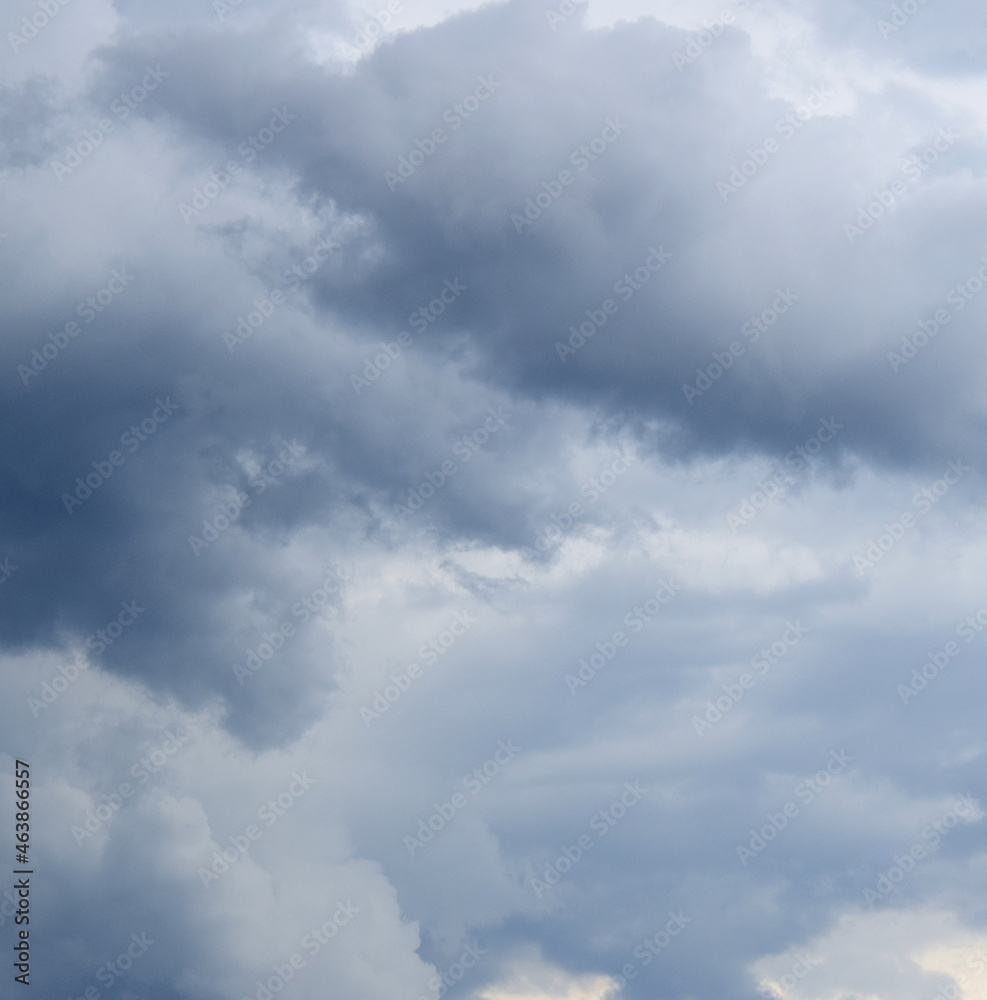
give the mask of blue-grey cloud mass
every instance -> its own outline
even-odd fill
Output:
[[[643,1000],[983,1000],[987,995],[983,735],[985,391],[985,13],[968,0],[798,0],[409,2],[17,0],[4,14],[0,84],[0,383],[0,627],[4,858],[0,910],[9,995],[78,1000]],[[29,837],[17,791],[30,773]]]

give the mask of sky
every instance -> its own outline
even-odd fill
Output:
[[[11,0],[0,17],[0,298],[0,767],[2,996],[72,1000],[987,1000],[986,564],[987,363],[987,12],[971,0],[449,0]]]

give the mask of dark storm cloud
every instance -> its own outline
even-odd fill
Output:
[[[123,131],[147,119],[175,142],[195,138],[191,160],[155,209],[159,239],[139,249],[119,231],[94,267],[37,311],[11,292],[15,336],[8,341],[7,548],[22,568],[6,609],[7,641],[22,643],[88,634],[114,620],[121,601],[142,601],[147,614],[103,652],[108,662],[196,700],[222,695],[236,706],[230,723],[246,734],[267,696],[300,711],[307,685],[258,676],[248,688],[232,685],[231,665],[282,611],[261,597],[256,627],[228,620],[238,596],[277,577],[266,560],[218,542],[196,555],[181,542],[230,517],[230,534],[272,540],[316,519],[329,525],[347,504],[390,519],[485,413],[422,437],[402,415],[421,412],[415,388],[394,373],[353,393],[379,345],[413,329],[417,356],[456,360],[469,374],[537,401],[553,398],[597,409],[612,427],[629,426],[650,445],[676,457],[750,449],[786,454],[832,417],[844,426],[823,460],[835,463],[848,449],[881,461],[931,463],[956,450],[974,462],[980,451],[974,372],[960,351],[927,352],[901,373],[884,356],[926,316],[945,308],[955,342],[984,307],[973,298],[961,315],[946,297],[979,266],[977,228],[968,224],[975,184],[949,165],[977,159],[962,136],[935,150],[936,134],[963,135],[925,109],[904,123],[921,139],[877,163],[857,147],[877,122],[866,100],[852,117],[827,117],[834,96],[821,83],[800,107],[765,99],[742,33],[728,29],[720,46],[680,71],[673,59],[691,36],[648,20],[606,31],[584,32],[576,15],[554,32],[540,11],[505,3],[387,43],[346,76],[302,61],[298,37],[276,20],[262,31],[217,25],[126,38],[102,51],[87,114],[60,128],[80,162],[53,153],[30,174],[35,183],[88,185],[125,148]],[[473,463],[406,526],[523,546],[542,518],[527,489],[496,459],[519,446],[510,428]],[[305,254],[306,244],[284,247],[262,222],[216,228],[215,213],[236,187],[235,171],[286,181],[327,220],[350,219],[345,239],[292,300],[278,274]],[[175,415],[76,511],[62,500],[163,397],[175,402]],[[249,447],[266,467],[293,440],[311,456],[255,500],[234,455]],[[366,353],[320,344],[318,334],[287,347],[307,294],[318,304],[318,324],[344,324],[366,343]],[[908,187],[898,208],[850,243],[845,228],[892,180]],[[276,286],[288,302],[250,342],[222,340]],[[12,259],[11,283],[45,284],[40,258]],[[38,135],[62,113],[34,83]],[[930,148],[937,162],[901,173],[901,154]],[[310,367],[332,357],[328,406]],[[183,266],[168,256],[195,239],[214,233]],[[946,226],[950,245],[928,266],[921,248],[940,242]],[[134,227],[115,203],[105,224]],[[65,177],[46,175],[56,160],[73,168]],[[437,295],[463,286],[448,307]],[[250,272],[229,259],[236,248]]]
[[[690,36],[647,20],[601,32],[580,31],[576,15],[554,32],[540,11],[505,3],[387,43],[346,77],[290,63],[286,39],[189,34],[179,43],[147,42],[113,54],[119,67],[161,57],[177,68],[162,105],[199,134],[230,149],[278,93],[300,122],[269,154],[299,176],[299,190],[367,216],[366,251],[374,263],[317,278],[322,307],[373,328],[400,328],[411,311],[434,295],[438,277],[459,276],[472,290],[457,306],[455,325],[422,335],[445,355],[467,334],[476,374],[538,398],[552,395],[597,408],[638,426],[656,418],[671,427],[655,444],[681,456],[735,449],[786,450],[809,435],[820,416],[837,416],[848,427],[832,456],[848,448],[880,461],[923,463],[942,453],[946,430],[979,451],[977,394],[957,353],[922,360],[911,380],[891,377],[885,355],[979,266],[980,246],[966,220],[982,195],[963,168],[983,159],[965,121],[917,104],[890,129],[867,98],[852,115],[836,114],[836,95],[822,80],[796,105],[766,97],[741,33],[727,28],[718,47],[682,70],[673,61]],[[978,301],[953,323],[956,337],[984,307]],[[871,142],[881,134],[896,150],[876,157]],[[924,246],[942,247],[934,268],[924,268]],[[593,339],[570,355],[557,345],[581,344],[580,323]],[[879,197],[894,181],[900,184],[888,210]],[[734,369],[719,380],[715,373],[724,358]],[[920,159],[938,141],[934,164]],[[852,236],[861,211],[868,229]],[[865,216],[876,199],[878,222]]]
[[[303,598],[325,575],[320,566],[307,569],[276,600],[271,595],[285,570],[223,542],[242,532],[273,540],[337,501],[320,456],[307,456],[304,442],[292,435],[301,426],[319,436],[324,419],[308,420],[319,406],[313,393],[293,393],[288,408],[261,350],[234,359],[225,348],[220,330],[261,291],[244,282],[231,302],[213,301],[217,283],[240,283],[219,255],[190,253],[180,265],[167,246],[185,234],[161,226],[155,239],[137,224],[131,231],[136,243],[102,242],[113,218],[120,224],[124,206],[100,192],[108,217],[89,236],[96,252],[67,281],[45,261],[62,223],[46,221],[34,245],[2,248],[11,265],[6,275],[11,334],[4,343],[4,549],[18,566],[18,586],[9,590],[2,615],[7,646],[81,641],[110,668],[137,672],[152,684],[199,703],[221,693],[238,703],[230,723],[248,730],[253,699],[274,696],[287,719],[310,700],[298,686],[264,675],[241,687],[234,682],[231,665],[262,638],[264,630],[290,613],[284,597]],[[110,134],[66,183],[92,184],[90,168],[114,170],[113,158],[130,152],[125,135]],[[58,182],[45,162],[27,180],[57,188]],[[117,621],[123,602],[138,602],[122,629]],[[228,605],[254,590],[248,613]],[[320,684],[298,654],[298,666],[316,689]],[[277,724],[261,741],[282,738]],[[192,540],[214,532],[198,550]]]
[[[115,688],[95,670],[33,720],[22,709],[57,669],[25,659],[7,683],[48,774],[62,775],[47,850],[62,906],[51,930],[71,951],[50,982],[73,991],[135,931],[163,937],[129,982],[140,999],[236,998],[285,954],[343,883],[375,898],[374,920],[326,980],[357,998],[418,997],[426,974],[418,950],[444,969],[481,930],[489,954],[461,995],[498,984],[532,941],[569,973],[639,970],[624,995],[754,998],[750,963],[821,935],[961,791],[983,798],[976,678],[959,699],[953,672],[904,706],[896,689],[978,604],[977,515],[965,506],[982,458],[982,148],[978,123],[904,84],[843,103],[832,80],[808,80],[793,102],[767,97],[767,70],[734,28],[686,66],[675,64],[694,36],[649,19],[589,32],[575,13],[554,31],[540,8],[510,2],[390,39],[352,68],[314,64],[304,34],[318,13],[247,8],[219,19],[207,4],[160,14],[122,7],[134,20],[98,51],[84,96],[71,100],[34,80],[9,93],[4,151],[14,194],[4,194],[2,396],[0,555],[16,567],[0,593],[0,639],[8,653],[84,646],[110,673],[144,683],[154,701],[202,707],[250,749],[249,757],[221,731],[174,783],[123,811],[82,856],[67,831],[134,759],[135,722],[103,741]],[[298,812],[209,891],[194,873],[284,783],[298,759],[319,777]],[[983,879],[970,865],[980,827],[961,825],[888,905],[975,896]],[[514,763],[414,858],[403,842],[507,738],[524,748]],[[932,478],[960,457],[972,470],[864,574],[852,559],[914,505],[912,476]],[[670,575],[683,591],[582,689],[566,682]],[[395,679],[457,613],[478,619],[434,669],[405,690]],[[736,529],[723,520],[756,493],[765,459],[794,476],[784,496]],[[810,627],[763,682],[736,698],[737,677],[795,621]],[[776,842],[743,865],[736,848],[795,796],[800,810]],[[594,846],[544,897],[531,883],[588,829]],[[666,926],[671,911],[691,918],[657,960],[644,965],[634,948]],[[589,823],[637,781],[647,790],[604,837]],[[794,790],[845,750],[854,760],[808,804]],[[402,692],[370,725],[360,713],[384,688]]]

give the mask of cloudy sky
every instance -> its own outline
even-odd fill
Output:
[[[5,306],[0,356],[0,682],[3,995],[60,1000],[909,1000],[987,1000],[987,688],[986,487],[987,13],[974,0],[389,0],[11,0],[0,17],[0,291]],[[14,789],[19,760],[30,770],[29,924],[17,924]],[[29,985],[17,982],[15,942],[29,941]]]

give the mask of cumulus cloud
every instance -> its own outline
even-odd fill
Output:
[[[32,983],[47,996],[227,1000],[340,993],[359,998],[870,997],[978,998],[982,922],[980,656],[987,620],[981,589],[983,214],[982,16],[971,3],[548,3],[222,3],[16,4],[4,18],[9,57],[0,76],[0,284],[3,292],[0,587],[6,830],[15,830],[13,780],[27,760],[32,774]],[[9,935],[17,902],[12,875],[0,908]]]

